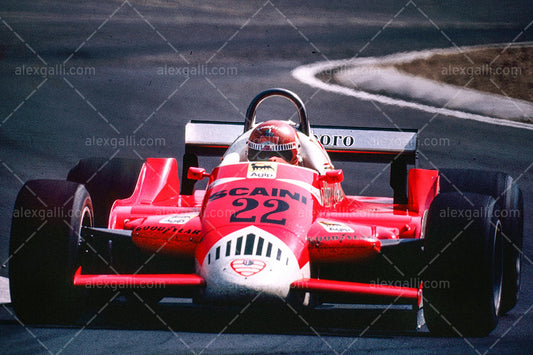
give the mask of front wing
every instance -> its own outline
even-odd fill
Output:
[[[202,288],[206,286],[206,281],[200,276],[194,273],[188,274],[139,274],[88,274],[83,272],[83,268],[79,267],[76,271],[73,278],[73,285],[77,287],[94,288],[132,289],[141,288],[156,288],[160,289],[169,288]],[[325,293],[369,297],[379,302],[388,301],[399,303],[420,304],[421,292],[420,288],[405,287],[388,285],[332,280],[309,278],[294,281],[291,285],[291,289],[298,292]],[[82,237],[95,236],[109,240],[131,238],[131,231],[117,230],[85,227],[82,233]],[[390,248],[404,244],[419,245],[418,240],[400,242],[396,241],[382,246]]]

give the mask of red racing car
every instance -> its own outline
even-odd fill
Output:
[[[192,120],[186,126],[181,183],[175,158],[149,158],[145,162],[125,159],[83,159],[69,172],[67,180],[31,180],[18,193],[12,221],[9,270],[11,297],[16,315],[25,323],[67,322],[81,315],[86,301],[113,289],[129,290],[148,303],[169,295],[191,298],[198,304],[245,304],[251,301],[269,304],[281,301],[295,306],[312,307],[324,302],[411,305],[415,313],[422,308],[430,332],[441,335],[484,336],[495,328],[499,315],[512,309],[517,301],[520,284],[523,203],[521,191],[510,176],[500,172],[446,169],[438,171],[416,168],[417,130],[310,126],[303,102],[292,91],[271,88],[255,97],[248,108],[244,124]],[[342,190],[343,171],[334,168],[332,161],[389,163],[393,197],[348,196]],[[285,97],[297,107],[299,122],[280,121],[254,122],[258,105],[271,96]],[[219,164],[209,173],[198,165],[198,156],[223,156]],[[196,188],[197,180],[208,179],[204,189]]]

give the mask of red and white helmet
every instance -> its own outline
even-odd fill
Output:
[[[301,162],[300,151],[300,143],[297,132],[294,127],[284,121],[270,120],[260,124],[251,132],[248,142],[248,159],[251,161],[263,161],[286,162],[297,166]]]

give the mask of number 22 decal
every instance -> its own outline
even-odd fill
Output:
[[[283,212],[288,210],[290,206],[287,202],[279,199],[269,199],[263,202],[263,206],[269,208],[274,208],[274,209],[263,214],[260,219],[260,223],[269,223],[282,225],[286,225],[286,218],[277,219],[272,217],[272,215]],[[238,207],[245,207],[233,213],[230,217],[230,222],[256,222],[256,215],[248,216],[243,216],[243,213],[253,210],[260,206],[257,200],[249,198],[239,198],[233,201],[232,205]]]

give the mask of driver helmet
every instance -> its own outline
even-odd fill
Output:
[[[253,161],[265,161],[282,162],[297,165],[301,164],[300,147],[300,142],[295,128],[284,121],[270,120],[259,124],[251,133],[247,142],[248,148],[248,160]]]

